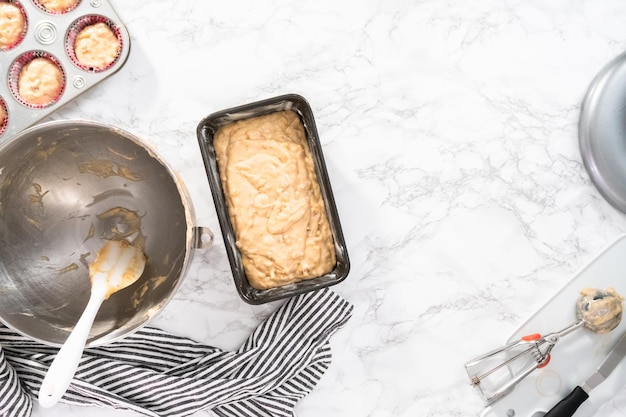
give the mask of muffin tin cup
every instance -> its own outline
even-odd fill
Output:
[[[123,45],[123,38],[120,28],[110,19],[101,15],[88,15],[80,18],[71,25],[65,38],[65,46],[66,54],[77,67],[85,71],[98,72],[106,71],[116,64],[120,56],[121,47],[112,61],[103,66],[97,67],[86,65],[80,62],[75,51],[74,45],[77,37],[80,32],[88,27],[99,23],[103,23],[112,31],[120,45]]]
[[[54,56],[44,51],[37,50],[27,52],[19,56],[10,66],[8,78],[9,87],[14,99],[23,105],[32,109],[43,109],[56,103],[63,95],[67,81],[65,75],[63,68],[59,60]],[[43,103],[35,103],[29,101],[20,94],[19,89],[19,82],[20,76],[24,67],[37,58],[45,58],[58,68],[62,76],[62,81],[61,88],[51,100]]]
[[[115,73],[124,66],[130,51],[130,37],[126,28],[108,1],[104,0],[81,0],[75,8],[61,13],[46,12],[32,0],[20,0],[19,3],[26,13],[27,29],[23,40],[11,50],[0,50],[0,70],[5,81],[0,83],[0,96],[6,105],[7,117],[4,129],[0,131],[0,142],[36,123]],[[56,101],[47,105],[33,106],[14,96],[11,86],[12,80],[17,74],[11,73],[14,63],[19,61],[26,54],[45,54],[55,58],[60,66],[65,77],[64,91]],[[67,40],[79,23],[89,22],[94,20],[106,22],[114,31],[121,43],[119,55],[111,65],[105,68],[96,70],[82,67],[75,63],[67,51]]]
[[[0,48],[0,53],[11,50],[19,45],[23,40],[27,32],[28,28],[28,17],[25,10],[20,1],[9,0],[4,2],[9,3],[17,6],[19,10],[23,17],[24,27],[20,35],[16,41],[9,45]]]
[[[0,111],[1,113],[2,111],[5,116],[0,123],[0,132],[3,132],[8,124],[8,119],[9,121],[8,114],[7,105],[5,100],[4,99],[0,97]]]
[[[344,280],[349,273],[350,265],[347,248],[343,235],[331,187],[313,114],[308,102],[301,96],[294,94],[289,94],[213,113],[202,120],[197,128],[197,135],[210,187],[236,288],[242,299],[251,304],[260,304],[294,296],[302,293],[319,289],[337,284]],[[335,247],[336,265],[329,273],[321,276],[278,287],[262,290],[257,289],[251,286],[246,276],[241,255],[236,245],[236,237],[230,220],[227,203],[222,188],[213,140],[216,133],[220,127],[237,121],[264,115],[284,110],[293,110],[299,115],[305,131],[308,144],[311,152]]]
[[[68,13],[72,11],[78,7],[83,0],[79,0],[67,7],[57,10],[55,10],[45,6],[40,0],[32,0],[36,7],[43,12],[53,15],[60,15]]]

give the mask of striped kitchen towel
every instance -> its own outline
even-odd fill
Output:
[[[209,409],[220,417],[233,416],[292,416],[295,404],[312,390],[331,363],[329,337],[347,322],[352,313],[352,305],[327,288],[293,297],[271,314],[253,333],[237,351],[232,352],[209,346],[151,327],[146,327],[119,341],[100,347],[86,349],[71,385],[61,401],[72,405],[103,406],[131,410],[150,416],[186,416],[201,410]],[[0,417],[24,417],[29,416],[43,378],[58,349],[40,344],[0,326]]]

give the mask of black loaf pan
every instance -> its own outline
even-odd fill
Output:
[[[200,122],[197,128],[197,135],[221,229],[235,284],[238,291],[243,300],[251,304],[260,304],[294,296],[306,292],[334,285],[344,280],[348,275],[350,266],[347,249],[341,227],[313,115],[309,103],[302,97],[295,94],[288,94],[220,111],[209,115]],[[221,126],[241,120],[264,115],[283,110],[293,110],[300,116],[312,155],[321,192],[334,241],[337,263],[331,272],[321,276],[291,284],[264,290],[255,289],[249,283],[244,270],[241,255],[235,243],[236,239],[223,192],[213,144],[214,135]]]

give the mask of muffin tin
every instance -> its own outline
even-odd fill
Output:
[[[21,8],[25,21],[25,28],[23,38],[14,45],[0,50],[0,71],[5,82],[0,82],[0,104],[7,114],[4,122],[0,127],[0,142],[39,121],[119,70],[125,63],[130,50],[130,37],[124,25],[107,0],[79,0],[77,4],[60,11],[49,11],[37,0],[10,0],[3,3],[12,3]],[[59,67],[63,76],[63,85],[55,100],[47,104],[33,104],[23,99],[18,92],[18,81],[21,69],[32,59],[44,56]],[[83,28],[94,23],[105,23],[113,32],[120,44],[119,54],[111,64],[101,68],[88,68],[76,60],[73,43],[77,33]]]
[[[342,281],[347,277],[350,267],[346,243],[345,243],[331,187],[322,152],[321,146],[312,111],[307,101],[299,95],[289,94],[228,109],[211,114],[201,121],[197,129],[197,135],[222,233],[236,288],[243,300],[251,304],[259,304],[293,296],[302,293],[334,285]],[[324,275],[290,284],[261,291],[251,286],[245,274],[241,255],[236,245],[236,237],[230,219],[227,205],[222,188],[213,142],[215,134],[221,126],[240,120],[256,117],[284,110],[293,110],[300,116],[312,155],[321,192],[334,241],[336,260],[336,264],[332,271]]]

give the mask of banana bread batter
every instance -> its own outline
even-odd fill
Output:
[[[62,71],[55,63],[48,59],[43,57],[38,57],[27,63],[21,70],[18,81],[18,89],[20,97],[28,103],[35,105],[43,105],[51,103],[57,99],[62,91],[64,85],[64,81]]]
[[[607,333],[619,325],[622,315],[622,305],[623,297],[618,294],[612,287],[605,291],[597,289],[586,288],[580,291],[580,296],[577,303],[577,309],[585,323],[585,327],[599,334]]]
[[[13,46],[22,38],[25,26],[24,17],[19,7],[14,4],[6,2],[0,2],[0,48],[9,48]]]
[[[111,28],[104,23],[100,22],[86,27],[79,32],[74,43],[74,49],[78,62],[87,67],[100,69],[108,66],[114,62],[118,55],[120,50],[120,43],[117,37]]]
[[[214,143],[223,190],[247,277],[251,285],[258,289],[267,289],[323,275],[331,271],[336,263],[334,244],[311,154],[302,124],[298,115],[292,111],[282,111],[240,121],[220,127],[215,136]]]
[[[47,10],[51,12],[58,13],[65,12],[72,9],[77,5],[80,0],[39,0],[39,3]]]

